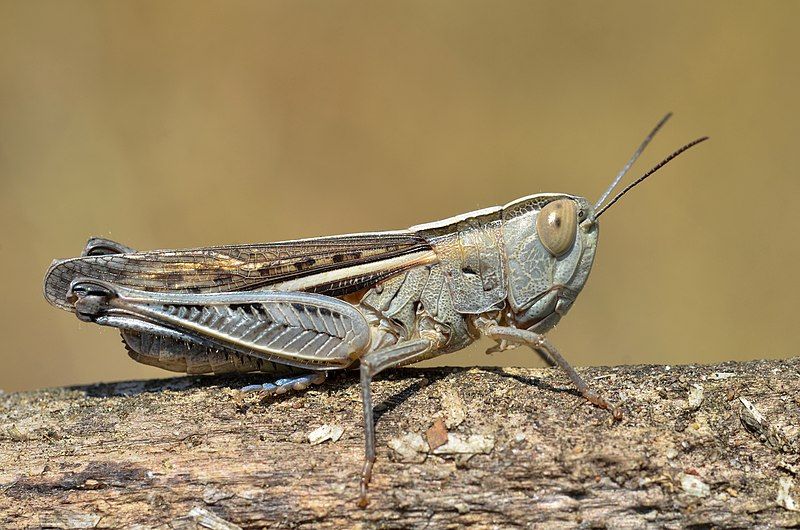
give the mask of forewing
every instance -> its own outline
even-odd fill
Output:
[[[90,256],[57,261],[48,269],[44,284],[45,296],[50,303],[67,310],[73,310],[65,298],[71,282],[78,277],[98,279],[129,288],[151,292],[204,293],[236,292],[268,289],[272,286],[339,296],[357,291],[408,268],[435,260],[435,255],[426,240],[411,232],[398,231],[358,234],[263,244],[210,247],[184,250],[170,250]]]

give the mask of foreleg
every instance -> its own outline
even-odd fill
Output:
[[[612,405],[602,397],[593,391],[572,366],[544,336],[528,330],[491,324],[487,324],[482,327],[483,333],[492,339],[527,345],[551,363],[557,365],[563,369],[584,398],[598,407],[611,411],[615,419],[621,419],[622,413],[620,408]]]

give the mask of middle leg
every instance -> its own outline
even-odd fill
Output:
[[[372,474],[372,470],[376,457],[374,415],[370,385],[373,377],[385,369],[402,364],[410,363],[428,353],[434,348],[438,341],[425,338],[420,338],[368,353],[361,359],[360,370],[365,432],[365,452],[364,463],[361,475],[360,492],[358,504],[362,508],[368,505],[367,490]]]

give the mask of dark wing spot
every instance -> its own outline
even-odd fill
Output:
[[[301,271],[309,269],[316,264],[316,260],[312,257],[308,257],[304,259],[293,264],[293,265],[296,270]]]
[[[340,263],[345,261],[356,260],[360,259],[363,255],[359,252],[350,252],[352,253],[336,254],[332,256],[332,261],[335,263]]]

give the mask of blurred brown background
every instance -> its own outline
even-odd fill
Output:
[[[497,204],[538,191],[565,191],[596,199],[650,128],[668,110],[677,114],[634,169],[632,179],[682,143],[707,133],[713,140],[682,157],[604,216],[597,262],[579,302],[550,336],[576,364],[679,363],[789,356],[798,354],[798,235],[800,119],[799,2],[712,2],[292,2],[0,2],[0,272],[2,277],[0,387],[7,391],[95,381],[170,375],[129,361],[115,331],[86,324],[45,304],[40,280],[52,258],[77,255],[89,235],[111,237],[139,249],[266,241],[357,231],[399,228]],[[527,349],[486,357],[482,345],[440,360],[452,364],[541,364]]]

